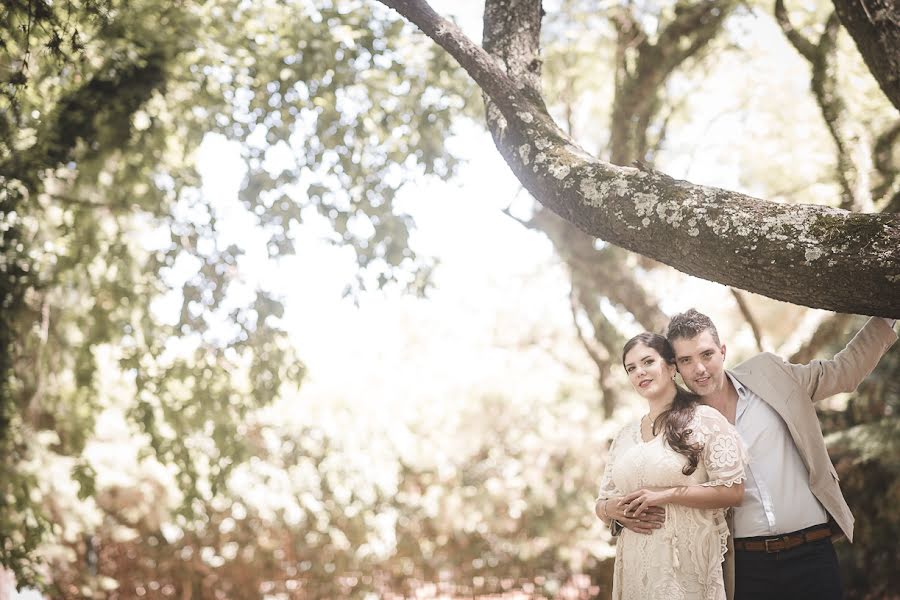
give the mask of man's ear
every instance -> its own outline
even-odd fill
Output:
[[[723,360],[725,358],[726,354],[726,345],[724,344],[722,344],[721,348],[721,352],[723,356]]]

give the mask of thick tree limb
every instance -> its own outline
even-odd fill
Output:
[[[850,34],[869,69],[892,104],[900,111],[900,5],[894,0],[832,0],[841,22]]]
[[[491,23],[491,27],[484,26],[483,39],[484,50],[493,57],[502,61],[506,73],[535,100],[543,105],[541,86],[540,32],[543,13],[540,1],[528,0],[512,0],[508,2],[485,2],[484,23]]]
[[[655,171],[617,166],[600,161],[586,153],[553,122],[541,102],[533,101],[525,83],[516,82],[482,49],[468,40],[456,26],[441,18],[423,0],[381,0],[421,28],[456,59],[497,106],[499,114],[488,115],[489,124],[502,155],[525,188],[543,204],[590,235],[656,259],[689,274],[796,304],[843,312],[899,317],[900,309],[900,214],[856,214],[820,206],[776,204],[735,192],[680,181]]]

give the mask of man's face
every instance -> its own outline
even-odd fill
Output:
[[[705,330],[693,338],[677,338],[671,341],[676,357],[676,365],[686,385],[695,393],[702,396],[713,394],[724,389],[726,376],[724,368],[725,350],[725,345],[717,345],[715,340],[710,330]]]

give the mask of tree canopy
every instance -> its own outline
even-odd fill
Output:
[[[742,336],[735,353],[777,348],[798,361],[837,350],[860,321],[848,314],[822,315],[742,291],[840,311],[898,316],[900,259],[898,117],[884,21],[868,34],[842,4],[742,3],[720,0],[649,5],[487,0],[480,46],[422,2],[389,2],[408,22],[376,2],[300,0],[184,2],[98,0],[64,3],[20,0],[0,8],[0,541],[0,562],[23,584],[46,586],[53,597],[251,597],[265,592],[292,597],[438,592],[473,594],[518,590],[553,597],[565,586],[589,597],[608,584],[610,564],[589,506],[609,435],[627,402],[617,366],[622,343],[635,328],[661,331],[687,278],[663,264],[732,286],[727,308]],[[287,276],[299,231],[310,230],[351,254],[357,272],[346,282],[348,298],[403,291],[427,303],[441,261],[415,244],[416,223],[400,195],[430,179],[451,180],[464,166],[446,143],[463,123],[486,129],[530,197],[511,198],[504,215],[549,242],[567,287],[569,323],[552,326],[523,309],[485,320],[515,332],[515,353],[550,355],[546,376],[561,379],[548,395],[512,393],[501,385],[438,389],[415,414],[389,427],[369,412],[308,392],[303,343],[287,333],[284,299],[263,284],[252,285],[245,241],[224,235],[222,200],[204,191],[197,161],[204,143],[228,144],[244,162],[239,200],[248,233],[260,232],[267,255]],[[895,588],[896,524],[889,509],[900,490],[893,440],[900,396],[891,374],[899,362],[895,350],[860,393],[822,412],[834,456],[865,541],[840,551],[852,598]],[[749,27],[769,27],[797,60],[793,70],[758,68],[768,45]],[[738,176],[690,185],[692,165],[706,161]],[[402,331],[409,361],[428,344]],[[347,381],[364,372],[363,365],[347,362]],[[868,497],[873,485],[886,490],[882,503]],[[411,328],[440,329],[410,317]]]

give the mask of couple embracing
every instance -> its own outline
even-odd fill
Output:
[[[814,403],[838,393],[853,391],[897,339],[892,319],[872,318],[834,359],[794,365],[770,353],[759,354],[729,370],[725,369],[726,347],[709,317],[692,309],[671,319],[665,336],[643,333],[630,340],[623,349],[623,364],[634,389],[647,400],[649,412],[639,421],[625,426],[613,440],[594,511],[617,537],[613,593],[614,600],[766,600],[841,599],[842,591],[832,537],[843,535],[853,541],[853,517],[838,486],[838,477],[829,459]],[[679,373],[688,390],[675,383]]]

